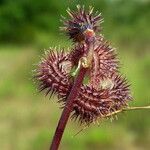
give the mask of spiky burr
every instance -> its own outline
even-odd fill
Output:
[[[58,98],[65,99],[66,99],[68,93],[71,85],[71,77],[69,74],[71,70],[72,64],[69,59],[68,54],[63,51],[65,50],[59,50],[59,52],[55,49],[50,48],[49,50],[45,52],[45,54],[41,59],[40,63],[38,64],[38,68],[37,68],[35,77],[38,81],[38,87],[39,91],[45,91],[45,93],[46,95],[51,94],[57,94]]]
[[[82,86],[77,97],[74,102],[73,115],[72,117],[76,119],[78,118],[81,123],[86,123],[88,124],[94,122],[99,118],[99,119],[113,112],[123,108],[124,107],[128,106],[128,101],[132,99],[131,96],[128,83],[127,83],[126,79],[119,75],[113,74],[110,77],[101,81],[101,85],[99,85],[99,90],[97,90],[91,86],[85,85]]]
[[[82,8],[79,4],[77,7],[77,11],[72,11],[69,9],[67,9],[67,13],[69,14],[70,18],[69,20],[64,17],[62,17],[62,21],[64,25],[65,26],[59,28],[64,31],[69,38],[73,40],[75,42],[81,42],[85,41],[86,38],[85,33],[91,36],[91,33],[92,35],[94,30],[94,33],[99,33],[97,32],[101,31],[101,26],[98,25],[103,22],[103,20],[101,14],[102,13],[95,12],[97,13],[93,13],[93,7],[89,7],[89,9],[87,12],[84,8],[84,5]]]

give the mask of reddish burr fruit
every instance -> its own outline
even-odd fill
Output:
[[[39,91],[43,91],[44,90],[46,95],[51,94],[51,95],[55,93],[56,93],[59,98],[66,98],[67,94],[69,91],[71,85],[70,82],[72,80],[69,74],[71,69],[72,63],[69,61],[68,56],[63,50],[61,52],[59,49],[59,52],[54,49],[50,48],[45,54],[38,65],[38,68],[37,68],[35,77],[38,81],[38,87]]]
[[[70,19],[68,20],[64,17],[62,17],[62,21],[64,25],[64,27],[60,27],[60,29],[64,31],[67,35],[71,39],[75,42],[81,42],[85,41],[86,36],[87,37],[89,38],[94,36],[97,32],[101,31],[101,27],[99,25],[103,20],[101,14],[97,12],[94,15],[93,11],[93,7],[89,7],[89,10],[87,11],[85,11],[84,7],[82,7],[78,5],[77,8],[79,10],[75,11],[71,11],[69,8],[67,11],[70,17]]]
[[[114,74],[110,75],[107,79],[102,80],[100,85],[99,86],[99,90],[96,89],[89,85],[83,85],[81,88],[77,98],[75,99],[73,107],[73,113],[72,118],[74,118],[76,120],[78,117],[79,122],[89,124],[99,119],[103,118],[109,114],[113,113],[114,112],[127,106],[128,101],[132,99],[128,84],[125,78],[123,78],[119,75]]]
[[[102,39],[101,41],[97,42],[94,43],[93,48],[93,60],[90,68],[88,72],[90,79],[91,86],[95,87],[93,88],[98,88],[99,83],[100,85],[100,80],[106,78],[111,74],[119,72],[118,71],[119,65],[119,61],[117,57],[117,55],[114,48],[112,48],[108,42],[106,40]],[[88,50],[88,48],[86,44],[84,43],[80,44],[77,44],[71,51],[69,55],[69,58],[72,63],[77,66],[80,59],[81,58],[85,56]]]

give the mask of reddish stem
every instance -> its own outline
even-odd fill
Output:
[[[85,68],[81,67],[81,69],[80,69],[78,74],[74,82],[73,86],[67,99],[66,104],[64,108],[59,121],[54,135],[50,149],[51,150],[58,150],[58,148],[60,144],[61,139],[67,123],[69,117],[73,107],[73,100],[76,98],[79,91],[84,78],[86,72],[88,68]]]

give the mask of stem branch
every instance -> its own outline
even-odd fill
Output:
[[[74,82],[73,86],[69,95],[67,99],[67,101],[62,113],[56,129],[52,142],[50,149],[51,150],[57,150],[59,146],[63,133],[67,123],[69,117],[72,110],[73,102],[74,98],[75,99],[80,88],[83,80],[84,78],[84,76],[87,70],[87,68],[84,68],[82,67],[79,72],[79,73]]]
[[[65,106],[62,113],[56,129],[52,142],[50,148],[50,150],[58,150],[59,145],[63,135],[67,122],[73,107],[73,102],[74,100],[77,96],[81,86],[86,73],[88,69],[88,66],[84,67],[84,65],[81,65],[79,72],[76,78],[75,79],[75,80],[69,95],[67,98]],[[93,44],[89,44],[88,46],[87,44],[88,49],[87,54],[87,60],[91,54]],[[91,59],[90,61],[92,61]]]
[[[52,142],[50,149],[51,150],[57,150],[59,146],[63,133],[67,123],[69,117],[72,110],[73,104],[73,100],[76,98],[81,86],[85,75],[87,70],[88,70],[88,66],[84,67],[84,65],[80,65],[80,69],[78,74],[74,82],[73,86],[67,99],[66,104],[62,113],[56,129]],[[87,47],[90,48],[87,50],[91,51],[91,46]]]
[[[135,107],[130,107],[124,108],[120,110],[118,110],[109,114],[104,117],[104,118],[107,117],[117,114],[121,112],[135,110],[139,110],[150,109],[150,106],[137,106]]]
[[[118,110],[108,114],[107,115],[102,117],[103,118],[111,117],[112,116],[125,111],[138,110],[150,109],[150,105],[148,106],[142,106],[130,107],[124,108],[120,110]],[[88,127],[89,127],[89,124],[87,124],[72,137],[74,137],[84,130]]]

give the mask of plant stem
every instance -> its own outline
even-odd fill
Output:
[[[128,107],[125,109],[123,109],[123,111],[132,110],[137,110],[146,109],[150,109],[150,106],[138,106],[134,107]]]
[[[150,109],[150,106],[137,106],[135,107],[130,107],[124,108],[120,110],[118,110],[109,114],[104,117],[107,117],[112,116],[121,112],[135,110],[139,110],[144,109],[142,110],[146,109]]]
[[[81,62],[81,63],[78,75],[77,76],[74,81],[74,83],[70,92],[69,97],[68,95],[67,100],[64,108],[59,121],[53,138],[50,148],[50,150],[58,150],[59,144],[60,146],[60,140],[61,142],[62,136],[63,134],[69,117],[73,107],[73,103],[74,99],[78,96],[78,93],[82,84],[84,78],[89,66],[92,61],[92,56],[93,46],[93,42],[92,42],[88,44],[87,45],[87,54],[86,61],[88,62]]]
[[[103,118],[111,117],[112,116],[125,111],[129,111],[133,110],[131,111],[136,110],[141,110],[150,109],[150,105],[148,106],[142,106],[130,107],[124,108],[120,110],[118,110],[108,114],[107,115],[102,117]],[[74,137],[84,130],[88,127],[89,127],[89,124],[87,124],[72,137]]]
[[[77,96],[78,91],[79,91],[84,78],[86,72],[88,68],[85,68],[81,67],[77,76],[74,82],[73,86],[67,99],[66,104],[64,108],[59,121],[54,135],[50,149],[51,150],[58,150],[59,145],[63,134],[65,128],[69,117],[72,110],[73,105],[73,101]]]

